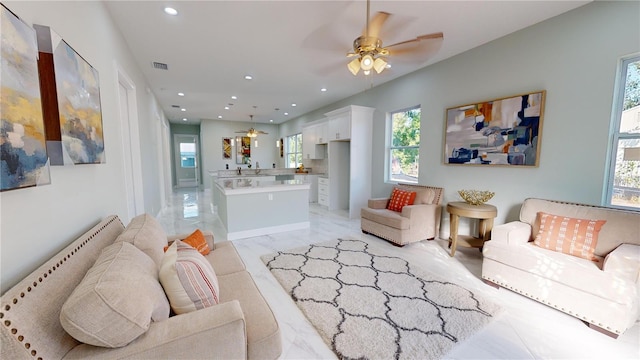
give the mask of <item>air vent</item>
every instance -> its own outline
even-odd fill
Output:
[[[171,105],[172,108],[180,108],[180,105]]]
[[[155,69],[166,70],[168,70],[168,65],[164,63],[157,62],[153,62],[152,64]]]

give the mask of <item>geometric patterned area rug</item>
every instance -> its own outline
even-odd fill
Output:
[[[437,359],[442,357],[457,344],[468,338],[487,324],[501,311],[499,306],[456,284],[438,277],[410,264],[401,258],[385,255],[383,250],[360,240],[340,239],[261,256],[261,259],[339,358],[344,359]]]

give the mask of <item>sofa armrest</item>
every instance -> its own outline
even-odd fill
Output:
[[[202,234],[203,234],[205,239],[211,248],[213,248],[214,240],[214,236],[213,232],[206,230],[201,230]],[[192,233],[186,233],[182,234],[178,234],[169,236],[167,236],[168,243],[170,243],[176,240],[182,240],[188,237]]]
[[[440,220],[441,212],[441,206],[436,204],[420,204],[416,205],[407,205],[402,208],[401,216],[405,217],[410,219],[410,227],[412,231],[416,231],[421,234],[428,234],[428,238],[433,238],[439,235]]]
[[[174,316],[166,320],[158,322],[153,322],[147,332],[126,346],[116,349],[97,347],[85,344],[77,345],[63,359],[83,359],[87,358],[98,359],[130,358],[145,359],[177,359],[186,358],[191,359],[202,358],[243,359],[247,358],[247,348],[246,325],[240,303],[236,300],[184,314]]]
[[[389,198],[376,198],[372,199],[368,199],[368,207],[372,209],[386,209],[388,204]]]
[[[640,283],[640,245],[630,244],[621,244],[604,258],[603,271],[632,281],[635,283]]]
[[[510,245],[518,245],[525,244],[530,241],[532,229],[530,224],[518,221],[514,221],[504,224],[494,226],[491,232],[491,241],[499,242]]]

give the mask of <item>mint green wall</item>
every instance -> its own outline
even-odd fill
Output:
[[[350,104],[375,107],[373,137],[373,159],[382,159],[385,155],[385,113],[417,105],[422,105],[420,168],[420,183],[445,187],[444,202],[459,200],[457,189],[480,189],[496,191],[496,196],[490,201],[500,209],[495,223],[503,223],[517,218],[520,204],[526,197],[538,197],[596,204],[600,203],[603,189],[615,77],[619,59],[623,56],[640,51],[640,2],[594,2],[410,74],[281,125],[281,131],[290,132],[308,122],[321,117],[324,112]],[[529,92],[538,90],[547,90],[539,168],[468,167],[444,165],[442,160],[445,110],[450,107]],[[374,161],[372,175],[372,197],[386,196],[393,185],[384,183],[384,165],[382,161]],[[448,236],[448,214],[444,212],[441,236]],[[470,223],[461,224],[461,232],[469,230]]]

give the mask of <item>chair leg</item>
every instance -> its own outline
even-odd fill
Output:
[[[617,339],[619,335],[602,328],[593,324],[589,323],[586,324],[592,329],[610,337],[614,339]]]
[[[493,287],[497,289],[500,289],[500,286],[499,285],[492,282],[492,281],[485,279],[483,279],[483,282],[488,285]]]

